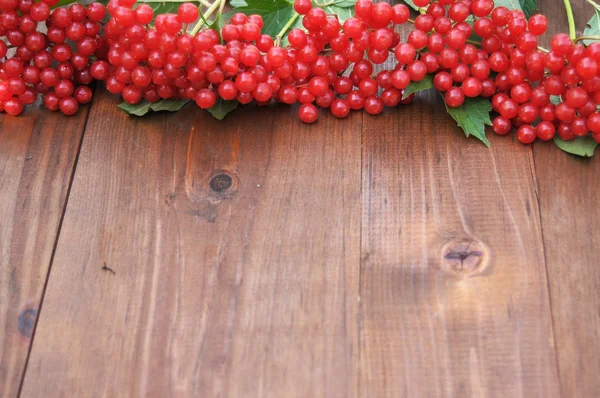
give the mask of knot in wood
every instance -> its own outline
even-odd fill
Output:
[[[33,330],[35,326],[37,315],[37,309],[30,308],[21,312],[18,319],[18,329],[21,335],[27,338],[32,338]]]
[[[479,273],[484,269],[488,262],[489,255],[487,250],[483,244],[475,240],[464,239],[452,241],[446,244],[442,249],[441,268],[446,271],[454,274],[469,275]]]
[[[210,179],[209,184],[212,190],[219,193],[224,191],[230,188],[233,184],[233,180],[230,175],[223,173],[215,175]]]

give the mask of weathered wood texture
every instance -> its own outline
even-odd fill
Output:
[[[87,115],[87,109],[80,111],[76,117],[69,118],[34,107],[18,117],[0,115],[0,397],[13,397],[17,395],[24,370],[41,298],[67,194]]]
[[[363,175],[360,356],[361,395],[367,397],[558,396],[558,386],[551,320],[533,166],[530,149],[508,139],[493,139],[492,149],[486,150],[481,143],[461,137],[462,132],[443,116],[443,106],[434,93],[411,106],[374,118],[365,118],[363,134]]]
[[[352,396],[356,391],[358,350],[358,291],[360,236],[360,112],[343,123],[325,117],[317,128],[303,125],[287,106],[242,110],[222,123],[190,106],[177,115],[155,115],[142,119],[129,118],[114,108],[114,101],[103,94],[93,105],[61,233],[23,389],[23,396],[148,397],[184,396],[275,397],[291,396],[314,397]]]
[[[539,183],[540,204],[546,260],[548,272],[561,387],[563,397],[600,397],[600,343],[600,269],[600,236],[599,231],[600,219],[599,178],[600,174],[599,149],[593,159],[584,160],[564,154],[551,145],[534,145],[536,171]],[[593,8],[584,1],[571,1],[579,34],[593,13]],[[552,32],[565,31],[566,19],[563,12],[558,12],[560,5],[552,6],[555,2],[541,2],[541,11],[552,15],[558,23],[552,26]]]
[[[176,115],[157,114],[143,119],[128,118],[115,108],[114,100],[103,92],[95,99],[81,149],[28,364],[21,396],[192,397],[591,397],[600,395],[598,259],[599,250],[598,159],[583,161],[562,153],[551,144],[536,143],[532,150],[507,137],[492,137],[492,150],[464,136],[447,115],[437,95],[423,96],[412,105],[374,117],[355,113],[345,122],[323,115],[315,126],[305,126],[297,120],[294,109],[283,106],[240,110],[220,123],[191,106]],[[0,127],[0,339],[0,395],[11,397],[17,393],[46,276],[85,117],[70,118],[33,112],[21,119],[4,118]],[[552,31],[566,31],[562,0],[539,0],[540,9],[550,16]],[[581,29],[593,10],[583,1],[571,1]]]

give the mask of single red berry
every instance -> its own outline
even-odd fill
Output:
[[[520,142],[524,144],[529,144],[535,141],[536,137],[536,132],[534,128],[530,125],[529,124],[525,124],[521,126],[520,126],[517,131],[517,137]]]
[[[74,97],[65,97],[61,99],[60,98],[59,107],[60,111],[64,114],[68,116],[73,115],[77,112],[79,105],[77,101]]]
[[[494,119],[492,123],[494,132],[499,135],[505,135],[509,133],[512,127],[510,120],[501,116],[499,116]]]
[[[299,108],[298,113],[298,115],[301,120],[305,123],[314,123],[318,118],[318,111],[316,107],[314,105],[310,104],[304,104]]]
[[[463,92],[460,88],[456,87],[452,87],[446,91],[444,98],[447,106],[451,108],[460,107],[464,102],[465,97]]]

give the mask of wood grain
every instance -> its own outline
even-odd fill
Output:
[[[69,118],[34,107],[18,117],[12,117],[4,114],[0,116],[0,397],[13,397],[17,395],[24,370],[44,286],[68,190],[88,111],[84,108],[76,116]]]
[[[175,115],[155,115],[142,119],[129,118],[115,110],[114,101],[102,94],[92,109],[65,218],[23,389],[23,396],[148,397],[185,396],[222,397],[349,397],[356,393],[358,282],[360,258],[360,112],[342,123],[326,116],[315,126],[303,125],[288,107],[239,110],[221,123],[192,106]]]
[[[600,396],[600,347],[598,343],[600,334],[600,274],[598,270],[600,255],[600,237],[598,230],[600,211],[598,196],[600,165],[599,160],[600,152],[597,148],[594,158],[586,160],[580,159],[558,150],[553,143],[534,145],[535,163],[539,186],[541,216],[546,260],[548,270],[562,397],[587,397]],[[572,6],[579,34],[583,31],[586,23],[595,11],[587,2],[573,2]],[[561,8],[561,12],[555,12],[557,23],[551,27],[550,33],[565,31],[566,19]],[[552,13],[552,2],[542,2],[541,12]]]
[[[507,138],[492,139],[492,150],[473,139],[467,140],[446,115],[438,95],[433,93],[410,106],[373,118],[365,116],[363,136],[361,307],[360,312],[360,394],[365,397],[553,397],[559,394],[550,309],[531,150]]]

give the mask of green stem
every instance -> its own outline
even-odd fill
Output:
[[[591,0],[587,0],[587,2],[593,6],[596,10],[600,11],[600,5]]]
[[[226,0],[215,0],[213,4],[208,8],[205,14],[203,14],[203,18],[200,19],[196,24],[192,30],[191,33],[192,36],[196,35],[204,25],[207,19],[212,15],[215,10],[219,8],[220,4]]]
[[[573,41],[576,43],[580,41],[587,40],[589,40],[600,41],[600,36],[582,36],[577,38]]]
[[[298,12],[297,14],[295,11],[293,16],[280,31],[277,35],[277,38],[282,38],[283,36],[287,31],[295,22],[298,18],[299,16]]]
[[[569,30],[569,35],[572,41],[575,41],[577,36],[576,35],[576,29],[574,20],[573,13],[570,2],[570,0],[564,0],[564,3],[567,16],[568,20]]]
[[[314,4],[319,7],[325,7],[338,4],[343,2],[346,0],[333,0],[322,4],[316,1],[314,1]]]

